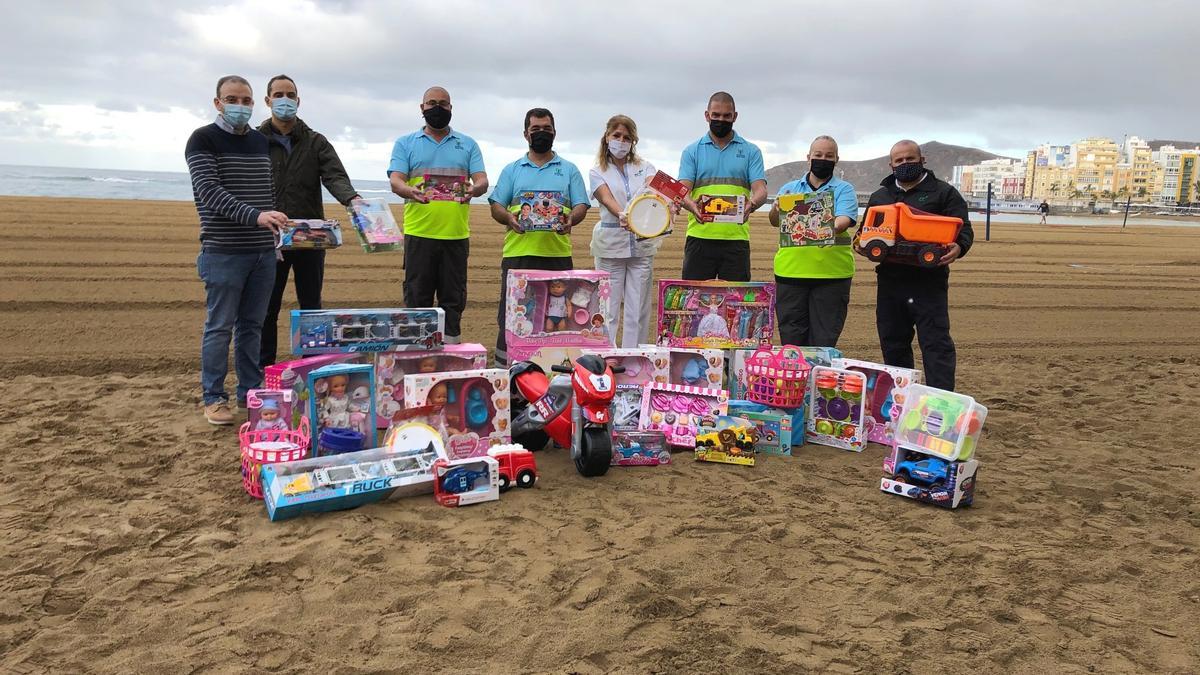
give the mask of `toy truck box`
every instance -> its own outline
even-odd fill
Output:
[[[306,355],[341,352],[423,351],[440,350],[443,345],[445,322],[444,310],[439,308],[386,309],[291,310],[291,346],[293,353]]]

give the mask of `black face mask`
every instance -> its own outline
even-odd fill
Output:
[[[899,181],[903,183],[907,183],[915,181],[923,174],[924,170],[923,164],[919,162],[911,162],[899,165],[893,168],[894,177]]]
[[[441,130],[448,126],[452,115],[451,111],[440,106],[434,106],[423,111],[423,116],[427,124],[433,129]]]
[[[810,172],[817,178],[821,180],[828,180],[833,174],[836,162],[832,160],[822,159],[812,159],[810,162]]]
[[[732,131],[733,125],[733,121],[715,120],[710,120],[709,122],[710,132],[717,138],[723,138],[729,135]]]
[[[554,132],[548,131],[537,131],[530,134],[530,139],[529,146],[532,151],[539,154],[547,153],[551,150],[555,136]]]

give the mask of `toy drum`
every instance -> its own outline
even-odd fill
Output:
[[[300,429],[294,430],[251,430],[249,422],[244,423],[239,431],[241,475],[244,489],[251,496],[257,499],[263,499],[261,476],[262,465],[300,460],[307,457],[310,439],[308,421],[306,417],[301,419]]]
[[[664,235],[670,232],[672,217],[670,202],[662,196],[652,192],[646,192],[632,199],[626,208],[626,216],[629,227],[639,239],[649,239]]]

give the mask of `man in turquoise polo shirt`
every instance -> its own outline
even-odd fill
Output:
[[[709,133],[683,150],[678,179],[689,188],[691,200],[686,205],[690,212],[683,260],[682,277],[687,280],[702,280],[718,278],[730,281],[750,281],[749,229],[746,223],[751,213],[767,201],[766,178],[760,149],[733,131],[733,123],[738,118],[733,97],[725,92],[716,92],[710,98],[704,115],[709,125]],[[741,223],[707,223],[700,220],[700,212],[695,202],[701,195],[744,196],[746,200],[745,214]]]
[[[511,269],[571,270],[573,266],[570,233],[572,228],[583,220],[590,205],[584,182],[578,168],[552,151],[555,134],[554,117],[548,109],[534,108],[525,113],[524,136],[529,145],[527,154],[504,168],[489,199],[492,218],[507,228],[503,250],[500,296],[497,315],[498,333],[495,355],[496,366],[505,367],[508,360],[504,335],[507,273]],[[518,216],[522,208],[522,197],[528,193],[558,193],[563,201],[561,223],[552,231],[527,231]]]
[[[446,315],[445,341],[453,345],[461,341],[461,316],[467,301],[467,264],[469,253],[469,201],[487,192],[488,181],[479,147],[473,139],[449,127],[452,107],[450,96],[443,87],[431,87],[424,93],[420,107],[426,123],[423,128],[396,139],[388,171],[392,191],[404,199],[405,261],[404,304],[409,307],[432,307],[435,299]],[[451,187],[434,190],[434,179]],[[431,185],[426,185],[426,177],[430,177]]]
[[[852,279],[855,269],[849,229],[857,221],[858,209],[856,191],[851,184],[833,175],[838,158],[838,148],[835,140],[828,136],[819,136],[812,143],[808,154],[809,171],[804,178],[787,183],[779,189],[778,195],[832,192],[833,198],[835,241],[831,246],[800,246],[779,248],[774,259],[774,270],[777,284],[776,307],[780,336],[783,343],[801,346],[836,346],[846,318]],[[771,225],[778,227],[780,222],[778,197],[769,214]]]

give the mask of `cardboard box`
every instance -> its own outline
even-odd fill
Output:
[[[377,398],[376,405],[377,412],[376,421],[377,428],[387,428],[394,420],[394,416],[404,409],[404,377],[408,374],[422,374],[483,369],[487,367],[487,350],[481,344],[468,344],[447,345],[441,351],[411,352],[385,352],[372,354],[376,377]]]
[[[885,477],[881,479],[881,491],[950,509],[973,504],[979,465],[977,459],[961,462],[948,462],[946,468],[946,480],[938,485],[930,485],[910,477],[906,480],[899,477]],[[918,454],[917,459],[924,457]]]
[[[746,195],[699,195],[695,200],[701,214],[701,222],[730,223],[742,224],[746,219]]]
[[[436,406],[443,410],[447,431],[446,446],[449,459],[461,459],[486,455],[490,446],[511,443],[510,414],[510,392],[508,371],[504,369],[482,369],[455,372],[406,375],[404,379],[404,397],[406,407]]]
[[[697,430],[703,426],[715,426],[716,418],[727,414],[728,396],[724,390],[666,384],[651,383],[644,386],[639,426],[641,430],[660,431],[664,433],[668,444],[681,447],[695,448]]]
[[[312,456],[320,456],[322,452],[320,440],[323,431],[330,429],[350,430],[362,434],[362,449],[374,448],[376,439],[375,418],[375,392],[374,369],[371,364],[343,364],[326,365],[308,373],[307,379],[310,395],[308,403],[309,417],[312,427]]]
[[[276,247],[282,250],[326,250],[340,247],[343,241],[340,225],[337,220],[307,219],[292,219],[280,228]]]
[[[771,344],[775,323],[775,284],[770,282],[747,282],[660,280],[658,309],[657,342],[659,346],[674,347],[722,349],[748,348]]]
[[[864,449],[866,442],[863,403],[867,377],[861,372],[822,366],[815,366],[810,374],[808,412],[805,441],[860,452]]]
[[[702,428],[696,437],[695,458],[700,461],[750,466],[755,465],[756,445],[758,440],[756,427],[749,421],[741,417],[719,416],[715,426]]]
[[[246,400],[247,416],[250,431],[279,430],[290,430],[298,427],[298,422],[293,426],[294,415],[296,403],[296,395],[293,389],[252,389],[248,391]]]
[[[593,270],[559,271],[529,270],[510,270],[508,276],[505,335],[510,361],[528,360],[540,349],[549,347],[610,348],[614,346],[612,331],[607,322],[611,286],[608,273]]]
[[[835,233],[834,198],[832,191],[777,195],[780,230],[778,244],[780,248],[807,246],[832,246],[835,242]]]
[[[634,431],[638,429],[642,404],[642,395],[645,385],[653,382],[662,383],[667,382],[667,355],[665,350],[652,346],[635,348],[583,349],[581,353],[590,353],[599,356],[611,365],[624,367],[625,371],[621,373],[614,373],[614,395],[612,405],[614,430]]]
[[[384,251],[403,251],[404,233],[396,222],[387,201],[382,198],[354,200],[347,208],[349,214],[362,248],[370,254]]]
[[[665,435],[659,431],[615,431],[613,435],[613,451],[612,466],[656,466],[670,463],[671,455],[666,443]]]
[[[341,352],[353,353],[362,352],[440,350],[443,345],[445,318],[442,308],[394,309],[378,308],[369,309],[291,310],[291,346],[293,353],[306,355]]]
[[[310,393],[307,387],[307,374],[319,368],[338,363],[354,363],[361,362],[365,355],[340,353],[317,355],[273,364],[264,368],[264,386],[268,389],[290,389],[294,392],[296,404],[293,408],[292,419],[292,428],[298,428],[301,418],[307,415]]]
[[[434,494],[437,501],[444,506],[455,507],[488,501],[499,501],[499,466],[497,460],[487,455],[458,459],[440,459],[434,462]]]

